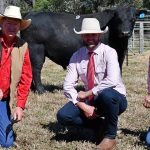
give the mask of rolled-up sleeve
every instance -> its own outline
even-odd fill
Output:
[[[63,87],[64,91],[64,94],[68,99],[69,100],[73,102],[75,105],[78,101],[77,100],[77,96],[78,94],[76,88],[75,90],[75,86],[78,80],[78,74],[76,64],[77,66],[77,61],[76,57],[77,58],[75,54],[71,57],[70,62],[67,68],[67,75],[66,75]]]

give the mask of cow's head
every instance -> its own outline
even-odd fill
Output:
[[[109,45],[115,49],[116,49],[117,53],[118,53],[120,68],[122,68],[123,61],[128,48],[128,40],[132,33],[137,16],[140,14],[140,10],[137,10],[133,7],[124,6],[122,7],[117,7],[117,8],[112,11],[114,11],[114,15],[112,19],[111,19],[107,25],[109,26]]]
[[[114,10],[114,16],[111,20],[108,25],[110,29],[111,34],[113,33],[120,38],[123,37],[123,38],[125,37],[129,38],[132,34],[132,33],[134,26],[136,20],[140,13],[144,11],[145,10],[137,10],[133,7],[123,6],[124,7],[119,7]]]
[[[114,16],[111,20],[108,25],[110,29],[110,34],[116,33],[113,35],[120,37],[118,38],[125,37],[129,37],[133,34],[132,33],[134,26],[136,18],[136,9],[132,7],[118,7],[118,8],[113,11],[115,11]]]

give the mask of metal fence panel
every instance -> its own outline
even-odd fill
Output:
[[[140,19],[137,20],[135,24],[132,36],[129,40],[129,42],[128,46],[129,50],[134,51],[132,50],[137,51],[140,53],[144,52],[144,50],[150,49],[150,16],[146,16],[146,18],[140,20]]]

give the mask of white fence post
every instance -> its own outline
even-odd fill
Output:
[[[131,48],[133,49],[131,50],[136,50],[136,52],[138,51],[140,53],[144,52],[145,50],[149,50],[150,48],[150,15],[145,15],[144,19],[137,19],[135,23],[131,38],[132,39],[131,42],[132,42],[131,44],[129,43]]]
[[[139,30],[140,28],[139,35],[139,41],[140,39],[139,43],[140,49],[139,53],[140,53],[144,52],[144,27],[143,29],[144,25],[143,27],[143,21],[141,21],[140,23],[140,27]]]

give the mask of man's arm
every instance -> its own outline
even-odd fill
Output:
[[[95,112],[95,107],[93,106],[91,106],[85,103],[86,102],[80,102],[80,101],[76,103],[77,107],[79,107],[83,112],[87,118],[92,119],[96,118],[97,116],[97,114]]]
[[[93,91],[91,90],[87,91],[82,91],[78,92],[78,99],[79,97],[80,101],[84,101],[86,99],[90,96],[94,96],[93,93]]]
[[[78,96],[77,98],[78,94],[76,88],[75,90],[76,83],[77,85],[79,75],[78,74],[76,64],[77,66],[77,57],[75,54],[71,57],[70,62],[67,68],[67,75],[66,75],[63,87],[65,96],[71,101],[75,104],[78,102]]]

